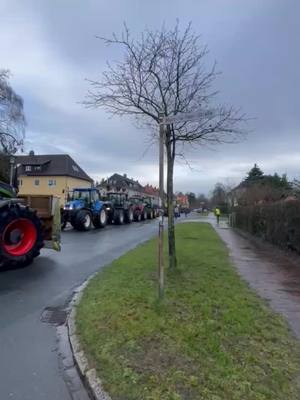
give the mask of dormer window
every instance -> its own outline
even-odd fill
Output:
[[[31,172],[32,168],[30,165],[26,165],[28,166],[25,166],[25,171],[27,172]]]
[[[38,165],[34,167],[34,170],[37,171],[41,171],[42,167],[41,169],[41,165]]]

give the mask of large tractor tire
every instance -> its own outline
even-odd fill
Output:
[[[27,207],[21,206],[17,203],[12,205],[7,205],[0,208],[0,268],[12,268],[28,266],[33,260],[36,257],[40,254],[40,250],[43,246],[42,228],[41,223],[35,212]]]
[[[116,210],[115,213],[114,222],[119,225],[123,225],[125,220],[124,210],[120,209],[118,210]]]
[[[103,228],[107,225],[107,213],[105,208],[102,208],[100,211],[99,215],[95,216],[93,220],[93,224],[96,229]]]
[[[147,218],[147,210],[145,207],[142,213],[142,220],[146,220]]]
[[[136,212],[135,218],[134,218],[136,222],[140,222],[142,218],[142,217],[140,210],[137,214]]]
[[[132,223],[134,219],[134,213],[132,208],[131,207],[126,211],[125,218],[126,223]]]
[[[72,219],[72,224],[73,228],[79,231],[89,231],[92,227],[92,216],[90,212],[86,210],[80,210],[79,209]]]
[[[148,219],[153,219],[153,210],[152,209],[148,209],[148,211],[147,215]]]

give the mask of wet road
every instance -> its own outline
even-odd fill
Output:
[[[103,230],[93,230],[89,232],[82,233],[70,230],[63,233],[62,241],[63,245],[61,254],[43,249],[41,256],[28,269],[0,272],[0,400],[72,400],[59,367],[55,327],[41,322],[41,314],[46,307],[62,307],[66,305],[72,295],[73,289],[87,279],[92,273],[135,246],[157,233],[158,220],[126,225],[120,227],[110,226]]]

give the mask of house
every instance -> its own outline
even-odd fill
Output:
[[[241,183],[226,194],[226,201],[228,206],[230,210],[235,207],[238,206],[241,200],[245,195],[246,191],[249,186],[250,185],[245,182],[241,182]]]
[[[122,174],[115,173],[110,177],[100,183],[97,187],[101,194],[104,195],[109,191],[116,192],[122,192],[127,193],[129,197],[137,195],[142,195],[144,191],[143,186],[136,180],[132,178],[128,178],[126,174],[120,175]]]
[[[188,196],[183,194],[180,194],[176,195],[176,203],[182,208],[189,208],[189,203]]]
[[[30,154],[25,156],[17,156],[16,159],[17,172],[19,191],[19,195],[53,195],[60,198],[60,204],[63,206],[67,198],[68,192],[77,187],[90,188],[94,182],[73,159],[68,154],[44,155],[35,155],[34,152],[30,152]]]

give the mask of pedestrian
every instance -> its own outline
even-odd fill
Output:
[[[219,224],[220,217],[221,213],[220,209],[217,207],[215,209],[215,215],[217,219],[217,224]]]
[[[185,208],[184,213],[185,213],[185,217],[189,216],[188,215],[188,210],[189,209]]]
[[[179,216],[179,210],[178,206],[175,206],[174,213],[175,214],[175,218],[178,218]]]

